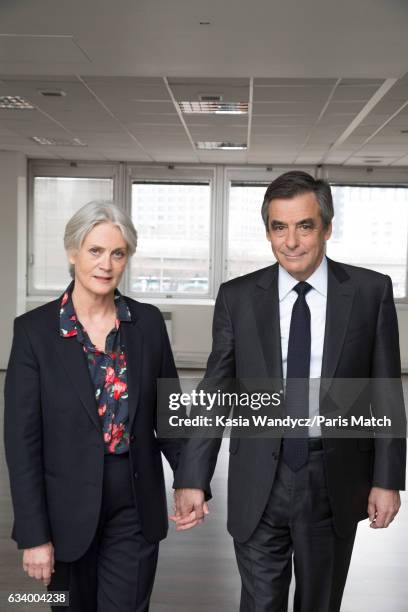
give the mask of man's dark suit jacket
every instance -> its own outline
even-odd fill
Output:
[[[74,561],[85,553],[95,534],[101,504],[104,461],[104,448],[93,388],[82,346],[75,337],[63,339],[59,333],[59,299],[15,319],[14,338],[5,382],[5,441],[14,513],[13,537],[21,549],[53,541],[56,558],[61,561]],[[156,416],[156,380],[161,377],[177,379],[177,374],[163,318],[157,308],[125,298],[131,312],[132,322],[121,323],[121,336],[127,359],[130,448],[129,474],[133,481],[143,534],[148,541],[155,542],[166,536],[168,525],[164,480],[161,456],[161,450],[174,470],[177,464],[180,448],[180,441],[159,439],[155,436]]]
[[[398,328],[390,277],[369,270],[338,263],[328,259],[328,289],[325,334],[321,376],[328,379],[367,378],[399,379],[401,375]],[[278,279],[278,263],[269,267],[230,281],[221,286],[215,306],[213,326],[213,345],[205,377],[211,379],[282,379]],[[347,535],[359,520],[367,518],[367,504],[370,487],[375,486],[396,490],[405,488],[405,438],[327,438],[323,440],[329,492],[335,529],[338,535]],[[230,453],[228,487],[228,530],[238,542],[246,541],[258,525],[270,495],[278,461],[281,440],[277,438],[232,438],[230,442]],[[187,442],[180,459],[174,483],[174,488],[199,488],[204,490],[208,499],[211,495],[210,485],[220,445],[220,439],[192,439]],[[397,410],[400,421],[406,425],[402,393],[397,390]],[[370,399],[358,406],[367,417],[370,413]],[[319,411],[324,414],[322,403]]]

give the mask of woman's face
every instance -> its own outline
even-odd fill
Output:
[[[75,283],[80,285],[88,291],[97,295],[106,295],[113,292],[120,282],[121,278],[129,257],[127,244],[120,229],[110,222],[104,222],[95,226],[87,235],[79,251],[73,251],[68,254],[69,262],[75,266]]]

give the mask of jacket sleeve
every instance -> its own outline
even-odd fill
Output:
[[[14,524],[12,537],[16,540],[18,547],[23,549],[37,546],[49,542],[51,538],[47,510],[42,457],[42,426],[40,377],[39,366],[22,320],[18,317],[14,323],[14,337],[5,382],[5,406],[4,429],[6,457],[9,471],[11,494],[14,512]]]
[[[213,339],[212,350],[208,360],[205,378],[201,385],[211,389],[213,380],[218,388],[235,377],[234,335],[232,322],[226,299],[225,286],[221,285],[217,298],[214,310],[213,325]],[[194,488],[204,490],[207,501],[212,496],[210,484],[215,468],[222,438],[218,437],[215,438],[191,438],[185,441],[173,485],[174,488]]]
[[[375,455],[373,479],[373,486],[396,490],[405,490],[406,450],[406,418],[401,379],[398,323],[394,301],[391,278],[387,276],[384,287],[378,315],[375,345],[373,354],[371,379],[374,389],[372,396],[372,411],[375,416],[390,416],[392,423],[392,431],[397,433],[397,437],[375,437]]]
[[[180,393],[180,387],[177,370],[175,364],[173,355],[164,320],[160,313],[161,326],[162,328],[162,354],[161,359],[160,374],[159,378],[166,380],[166,386],[171,385],[173,392]],[[170,438],[160,437],[160,430],[157,438],[161,452],[165,456],[174,473],[177,467],[183,442],[182,438]],[[157,413],[158,410],[164,411],[167,407],[161,405],[160,397],[162,394],[158,392],[158,401],[155,410],[155,416],[156,432],[159,419]],[[158,385],[161,384],[159,379]]]

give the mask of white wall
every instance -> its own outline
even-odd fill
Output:
[[[25,311],[26,280],[27,206],[27,163],[25,155],[17,152],[6,152],[0,151],[0,247],[1,279],[2,293],[1,297],[0,336],[0,370],[6,367],[10,350],[12,334],[12,323],[14,318]]]

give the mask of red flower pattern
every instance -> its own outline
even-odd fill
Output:
[[[113,453],[114,452],[116,447],[124,435],[125,431],[124,424],[122,423],[118,425],[114,424],[112,430],[111,440],[108,448],[109,452]]]
[[[117,311],[117,316],[113,330],[108,335],[106,341],[106,349],[103,351],[96,349],[82,324],[77,319],[72,300],[73,282],[65,292],[61,300],[60,319],[60,334],[65,338],[76,336],[83,348],[92,382],[94,387],[98,414],[101,421],[103,439],[105,446],[105,452],[114,453],[120,453],[127,450],[129,445],[127,390],[126,356],[121,346],[121,322],[131,321],[131,315],[125,300],[118,291],[114,298]]]
[[[127,384],[123,382],[118,378],[115,378],[114,385],[114,399],[117,400],[124,394],[127,389]]]
[[[109,385],[114,383],[115,379],[115,372],[114,368],[109,366],[109,367],[106,368],[105,379],[105,387]]]

